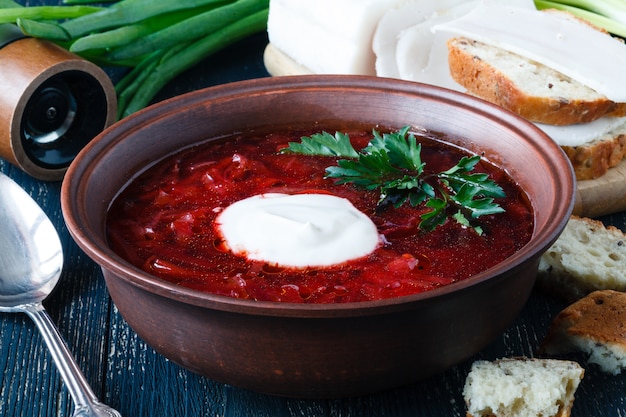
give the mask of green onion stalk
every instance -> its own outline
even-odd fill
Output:
[[[578,17],[586,20],[598,27],[614,35],[621,37],[626,38],[626,1],[622,0],[550,0],[552,1],[534,0],[535,5],[539,10],[550,9],[554,9],[566,11]]]
[[[247,37],[266,30],[269,5],[269,0],[112,0],[108,1],[64,0],[62,5],[52,6],[23,6],[12,0],[0,0],[0,23],[15,23],[28,36],[52,41],[74,53],[101,66],[127,68],[126,74],[115,84],[118,98],[118,119],[125,117],[150,104],[158,92],[172,79],[209,56]],[[112,3],[105,7],[101,3]]]

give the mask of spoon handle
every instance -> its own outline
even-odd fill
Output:
[[[122,417],[117,411],[99,402],[78,366],[57,328],[49,315],[41,303],[35,303],[27,306],[24,310],[37,326],[45,341],[74,402],[75,408],[73,415],[75,417],[85,417],[89,416],[100,417]]]

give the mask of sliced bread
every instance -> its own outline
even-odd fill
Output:
[[[621,125],[614,129],[604,134],[590,142],[579,146],[570,146],[560,145],[572,164],[577,180],[589,180],[598,178],[605,174],[609,169],[619,165],[626,156],[626,125]]]
[[[505,358],[494,361],[478,361],[473,364],[465,383],[463,394],[467,409],[467,417],[568,417],[573,406],[575,393],[584,375],[584,369],[575,362],[551,359]]]
[[[600,221],[583,217],[571,216],[565,229],[555,243],[541,256],[538,270],[537,281],[538,286],[560,295],[571,302],[581,298],[595,290],[610,289],[621,291],[626,291],[626,235],[618,228],[611,226],[606,226]]]
[[[626,369],[626,293],[610,290],[593,292],[564,309],[554,318],[542,344],[541,351],[549,355],[557,355],[580,351],[589,355],[589,362],[597,364],[605,372],[615,375]]]
[[[476,41],[461,37],[448,40],[449,66],[452,78],[462,86],[471,94],[510,110],[533,122],[551,125],[567,126],[586,123],[605,117],[624,117],[626,113],[626,103],[616,103],[578,82],[552,69],[505,50]],[[626,124],[620,124],[614,129],[586,143],[576,146],[560,145],[572,163],[577,180],[589,180],[601,177],[611,168],[617,166],[626,156]]]
[[[506,50],[463,37],[455,37],[448,40],[449,66],[452,78],[470,93],[512,111],[533,122],[555,125],[567,125],[590,122],[608,115],[617,116],[626,116],[626,104],[614,102],[590,88],[552,69]]]

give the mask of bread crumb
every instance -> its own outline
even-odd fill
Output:
[[[491,361],[475,361],[467,377],[463,392],[467,408],[467,417],[568,417],[573,404],[575,392],[584,375],[584,369],[577,362],[551,359],[507,358]]]
[[[504,358],[492,362],[486,361],[475,361],[465,382],[463,394],[467,408],[467,417],[567,417],[574,403],[574,394],[586,371],[576,362],[552,359]]]

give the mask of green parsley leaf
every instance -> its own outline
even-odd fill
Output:
[[[447,204],[446,200],[442,199],[434,198],[426,201],[426,206],[433,209],[431,211],[426,213],[421,216],[422,219],[420,223],[421,228],[427,231],[433,231],[436,227],[444,224],[447,218],[446,212]]]
[[[381,134],[374,129],[372,140],[359,153],[353,148],[348,135],[338,132],[334,136],[326,132],[302,138],[300,143],[291,143],[281,153],[290,153],[348,158],[338,160],[336,166],[326,167],[326,177],[335,179],[338,184],[352,184],[366,190],[380,190],[379,207],[393,206],[397,208],[408,202],[413,206],[423,205],[431,210],[421,215],[420,229],[430,231],[443,224],[450,217],[465,227],[471,227],[479,234],[483,233],[481,226],[473,226],[468,218],[475,219],[484,215],[501,213],[505,210],[493,200],[505,196],[503,189],[485,173],[470,173],[480,160],[480,156],[462,157],[456,165],[440,173],[432,175],[424,175],[425,164],[421,158],[421,146],[414,134],[409,133],[409,125],[395,132]],[[452,215],[448,215],[452,209],[456,210]]]
[[[310,155],[331,156],[354,158],[358,158],[358,153],[353,147],[350,141],[349,135],[339,132],[333,136],[326,132],[314,134],[310,137],[302,137],[300,143],[294,142],[290,142],[288,147],[282,150],[281,153],[290,153]]]
[[[376,131],[373,132],[374,138],[363,151],[366,154],[377,152],[383,152],[387,153],[389,164],[397,169],[413,171],[420,175],[423,171],[425,165],[421,160],[421,147],[414,135],[410,134],[407,138],[409,127],[407,126],[397,132],[386,133],[382,136]]]
[[[470,187],[477,190],[475,192],[490,197],[505,197],[503,190],[493,180],[489,180],[487,174],[481,173],[468,174],[480,160],[480,156],[476,155],[471,157],[464,157],[453,167],[439,174],[439,177],[441,181],[458,193],[462,187]]]

